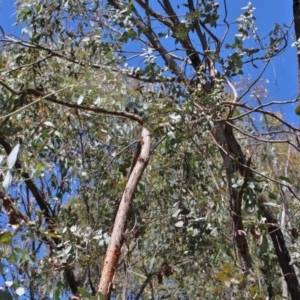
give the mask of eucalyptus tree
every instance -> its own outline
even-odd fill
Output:
[[[30,298],[60,298],[71,293],[73,298],[143,297],[147,298],[210,299],[274,299],[289,295],[293,299],[299,299],[300,293],[296,267],[299,261],[297,242],[299,216],[297,168],[296,164],[299,148],[298,129],[284,119],[272,106],[291,104],[298,100],[268,102],[264,96],[261,78],[273,58],[285,51],[291,28],[277,23],[267,37],[259,37],[252,3],[245,4],[239,16],[232,20],[228,16],[232,6],[226,1],[155,1],[91,1],[48,0],[40,1],[16,1],[18,21],[23,28],[23,37],[17,37],[1,32],[1,120],[0,143],[3,148],[1,159],[3,176],[1,197],[7,218],[3,217],[1,237],[3,276],[10,286],[9,291],[16,294],[26,293]],[[257,77],[246,84],[245,67],[258,69]],[[240,90],[238,82],[244,82]]]

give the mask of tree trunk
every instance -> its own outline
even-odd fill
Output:
[[[123,243],[123,238],[130,209],[138,184],[145,169],[148,163],[150,155],[150,132],[145,128],[142,129],[142,137],[135,156],[136,159],[133,160],[132,166],[118,209],[115,220],[111,237],[106,254],[99,284],[97,295],[104,297],[104,299],[109,299],[111,286],[117,266]]]
[[[254,174],[251,169],[248,168],[245,161],[245,157],[237,141],[234,136],[232,128],[226,121],[221,121],[212,132],[222,155],[227,174],[227,182],[229,189],[229,193],[231,204],[232,213],[236,234],[236,243],[244,270],[251,268],[251,256],[250,256],[247,242],[243,227],[241,212],[241,207],[242,187],[240,196],[232,187],[231,182],[233,172],[239,170],[240,175],[246,180],[250,178],[254,178]],[[264,198],[262,194],[260,199],[259,208],[266,221],[268,227],[268,231],[272,240],[275,251],[279,264],[288,287],[288,290],[293,300],[300,300],[300,289],[297,277],[294,268],[290,263],[291,259],[281,230],[277,220],[270,209],[264,205]]]
[[[231,213],[234,229],[235,242],[237,247],[242,269],[246,272],[252,267],[252,261],[244,228],[243,224],[242,213],[242,193],[238,192],[237,189],[232,186],[232,181],[234,177],[234,173],[240,169],[239,163],[245,164],[245,159],[242,151],[233,134],[231,126],[225,122],[219,122],[216,126],[212,132],[220,151],[223,158],[224,163],[226,171],[228,193],[229,197]]]
[[[263,204],[264,200],[261,196],[259,207],[263,215],[266,219],[266,223],[268,226],[268,231],[272,240],[277,258],[287,285],[288,286],[288,290],[293,300],[300,300],[300,289],[297,277],[293,266],[290,264],[291,260],[288,250],[285,243],[284,237],[280,228],[278,224],[277,220],[270,209]]]

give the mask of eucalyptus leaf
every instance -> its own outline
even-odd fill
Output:
[[[7,159],[7,167],[10,169],[12,169],[14,166],[17,159],[18,154],[20,149],[20,144],[15,145],[14,147],[10,153]]]
[[[175,223],[175,227],[180,228],[184,226],[184,221],[179,221]]]
[[[9,244],[11,242],[13,235],[13,233],[9,231],[5,231],[5,232],[0,233],[0,244]]]
[[[25,294],[25,290],[24,287],[18,287],[16,290],[16,294],[19,296],[23,296]]]
[[[55,127],[53,123],[54,122],[49,121],[45,121],[44,124],[49,127]]]
[[[90,294],[88,291],[83,288],[79,287],[78,289],[82,297],[85,298],[89,299],[91,295]]]
[[[84,97],[83,95],[80,95],[77,100],[77,104],[80,105],[83,103]]]
[[[7,191],[12,181],[12,174],[10,170],[7,170],[6,174],[5,175],[4,179],[2,183],[2,186],[5,191]]]
[[[12,286],[14,282],[10,280],[8,280],[4,282],[6,283],[4,284],[8,287],[11,287]]]

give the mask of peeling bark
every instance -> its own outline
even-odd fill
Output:
[[[105,297],[105,299],[109,299],[110,289],[116,269],[123,243],[123,235],[125,231],[130,208],[133,201],[136,190],[142,175],[148,163],[150,155],[150,132],[145,128],[142,129],[142,137],[140,143],[140,149],[137,154],[137,159],[133,161],[133,165],[120,202],[116,216],[110,240],[106,254],[99,284],[97,294]]]

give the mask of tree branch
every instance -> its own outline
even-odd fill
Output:
[[[297,277],[293,265],[290,264],[291,260],[288,250],[286,246],[285,240],[279,225],[278,224],[277,220],[270,209],[264,205],[265,200],[261,197],[259,205],[260,210],[266,219],[266,223],[268,227],[268,231],[272,240],[276,255],[278,259],[279,264],[288,287],[289,292],[293,300],[297,300],[300,299],[300,289]]]
[[[240,146],[234,137],[231,126],[225,122],[218,122],[216,126],[212,131],[214,137],[218,144],[224,148],[226,152],[220,151],[224,162],[227,179],[227,184],[232,218],[234,226],[235,241],[237,246],[242,267],[245,272],[252,268],[252,261],[246,236],[243,224],[242,213],[242,195],[238,193],[237,189],[232,186],[232,180],[234,177],[234,172],[239,170],[243,177],[249,177],[245,174],[249,174],[249,170],[245,168],[242,168],[239,162],[244,165],[246,162],[245,158]]]
[[[15,164],[15,168],[20,171],[25,183],[35,198],[39,207],[45,216],[48,222],[52,219],[52,213],[50,208],[44,198],[44,196],[34,183],[33,181],[27,172],[22,172],[22,166],[19,159],[18,158]],[[5,150],[8,156],[12,149],[12,148],[10,144],[5,137],[0,137],[0,143]]]
[[[158,51],[171,71],[178,76],[178,81],[181,82],[187,83],[189,82],[188,78],[187,78],[173,58],[163,46],[153,31],[152,28],[147,27],[142,21],[142,19],[139,15],[136,9],[134,9],[134,10],[136,17],[133,17],[133,21],[137,27],[148,39],[155,50]],[[108,0],[109,5],[110,4],[117,9],[122,9],[122,5],[120,1],[116,0]]]
[[[4,86],[6,88],[11,92],[16,95],[33,95],[47,101],[71,108],[93,112],[99,114],[104,114],[114,116],[121,117],[129,119],[136,121],[140,124],[142,125],[144,122],[143,118],[135,114],[128,112],[124,111],[115,111],[102,108],[91,107],[62,101],[58,99],[54,96],[46,94],[44,92],[34,89],[19,90],[15,90],[9,86],[4,82],[0,80],[0,85]]]
[[[194,69],[194,70],[198,70],[202,63],[201,62],[198,53],[190,40],[188,32],[187,32],[185,37],[181,37],[181,35],[176,36],[179,41],[185,50],[187,55],[189,58]],[[180,25],[185,26],[184,24],[180,22],[169,0],[163,0],[163,4],[161,3],[162,6],[165,11],[168,15],[172,22],[171,24],[175,24],[171,27],[169,27],[174,33],[176,35],[176,31],[180,28]],[[203,50],[208,50],[204,48]]]

